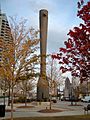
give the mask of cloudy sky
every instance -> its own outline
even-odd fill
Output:
[[[32,26],[37,29],[39,29],[39,10],[42,9],[47,9],[49,14],[48,15],[48,31],[47,48],[47,52],[50,54],[54,53],[59,51],[59,48],[64,46],[64,41],[67,40],[67,34],[71,28],[72,29],[74,26],[78,26],[81,21],[77,16],[77,1],[79,0],[0,0],[1,4],[2,11],[6,13],[7,17],[11,16],[15,16],[15,15],[19,17],[19,18],[24,17],[22,18],[28,19],[28,26]],[[70,73],[68,73],[64,75],[67,76],[70,78]],[[89,1],[90,0],[85,0],[85,2]]]
[[[1,5],[2,11],[6,13],[8,17],[9,16],[13,16],[16,15],[20,18],[22,17],[28,19],[29,25],[29,26],[33,26],[34,28],[39,29],[39,10],[42,9],[47,9],[49,14],[48,17],[48,34],[47,45],[47,49],[48,53],[51,53],[58,52],[60,47],[62,47],[64,42],[67,38],[67,34],[69,30],[70,29],[74,27],[79,25],[80,20],[77,16],[77,1],[79,0],[0,0],[1,1]]]

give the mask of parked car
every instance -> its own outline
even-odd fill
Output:
[[[57,103],[57,101],[56,97],[52,97],[52,100],[50,100],[54,103]]]
[[[68,97],[61,97],[61,101],[69,101],[71,99]]]
[[[90,102],[90,96],[86,96],[80,100],[83,102]]]
[[[64,98],[64,96],[61,96],[60,100],[62,101],[66,100]]]
[[[80,101],[80,99],[73,96],[71,97],[63,97],[62,96],[61,101],[69,101],[76,102]]]

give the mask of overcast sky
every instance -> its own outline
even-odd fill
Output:
[[[80,20],[77,16],[77,1],[79,0],[0,0],[1,1],[1,5],[2,11],[6,13],[8,17],[9,16],[13,16],[16,15],[20,18],[22,17],[28,19],[29,25],[35,27],[37,29],[39,29],[39,10],[42,9],[47,9],[49,14],[48,15],[48,34],[47,45],[47,49],[48,53],[51,53],[58,52],[60,47],[62,47],[64,42],[67,38],[67,34],[72,27],[80,25],[79,24]]]

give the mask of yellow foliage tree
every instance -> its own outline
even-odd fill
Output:
[[[25,26],[26,20],[23,20],[18,23],[17,22],[14,18],[11,18],[11,27],[9,31],[5,31],[9,39],[8,41],[4,41],[3,38],[0,38],[0,45],[2,49],[1,53],[0,70],[0,78],[3,78],[8,80],[9,82],[10,80],[11,90],[11,120],[13,120],[13,87],[16,81],[20,80],[24,80],[28,77],[26,76],[30,77],[30,68],[33,64],[37,64],[38,60],[38,57],[37,52],[39,40],[38,37],[38,31],[36,31],[32,28],[28,30],[27,31]],[[28,71],[27,75],[26,73],[26,68]]]

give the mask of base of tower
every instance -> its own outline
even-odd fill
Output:
[[[49,85],[48,81],[43,79],[44,78],[39,78],[37,85],[37,101],[40,102],[48,102],[49,100]]]
[[[39,87],[41,86],[37,87],[37,101],[40,102],[48,102],[49,100],[49,91],[48,87]]]

